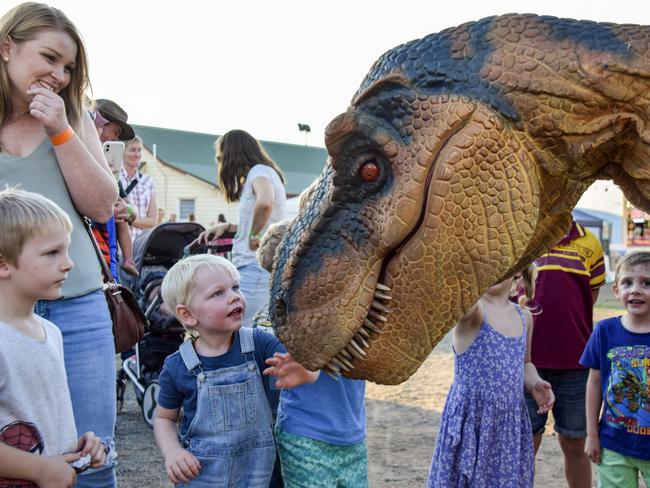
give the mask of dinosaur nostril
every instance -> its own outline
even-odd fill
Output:
[[[274,327],[282,326],[286,323],[287,319],[287,307],[284,298],[278,298],[275,302],[273,309],[272,319]]]

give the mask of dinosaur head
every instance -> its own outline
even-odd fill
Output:
[[[275,255],[270,313],[278,334],[295,358],[309,369],[321,369],[387,384],[403,382],[418,368],[435,345],[489,286],[508,276],[555,244],[570,226],[570,211],[586,188],[599,177],[615,178],[635,205],[650,209],[650,170],[647,126],[650,64],[637,51],[648,52],[648,29],[524,15],[507,15],[467,24],[394,48],[376,62],[346,112],[333,120],[325,132],[329,161],[296,219],[287,227]],[[607,67],[597,61],[598,56],[608,55]]]

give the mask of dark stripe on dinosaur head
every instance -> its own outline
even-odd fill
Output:
[[[504,17],[489,17],[478,21],[442,31],[394,48],[383,55],[375,64],[363,82],[354,99],[376,81],[389,74],[398,72],[409,80],[410,86],[418,91],[429,95],[444,94],[463,95],[482,102],[512,121],[519,121],[519,113],[504,97],[501,87],[488,81],[481,75],[481,71],[496,47],[493,43],[495,22],[503,21]],[[533,21],[547,30],[551,39],[556,42],[568,40],[593,51],[631,57],[631,50],[627,43],[618,38],[612,24],[554,18],[549,16],[513,15],[512,20],[517,16],[522,24],[528,23],[531,29]]]
[[[593,51],[613,54],[624,57],[631,56],[632,52],[627,42],[621,40],[612,29],[621,27],[613,24],[603,23],[598,23],[591,21],[580,21],[572,19],[561,19],[550,16],[541,16],[538,21],[550,29],[552,39],[557,42],[568,40],[581,45]]]
[[[487,38],[491,30],[494,17],[490,17],[456,28],[429,35],[421,39],[399,46],[384,54],[375,64],[363,82],[357,95],[381,77],[397,70],[409,79],[412,87],[423,93],[430,95],[441,94],[451,94],[464,95],[485,103],[509,119],[518,120],[519,115],[515,108],[505,100],[498,87],[487,82],[480,74],[486,60],[495,48]],[[472,56],[465,55],[456,48],[457,31],[462,28],[466,29],[468,38],[465,42]]]
[[[391,127],[395,132],[392,136],[403,145],[409,145],[412,141],[411,127],[412,129],[412,104],[416,97],[416,93],[412,89],[401,86],[387,87],[382,87],[382,91],[362,102],[357,108],[356,112],[362,112],[384,122],[384,128],[388,131]]]

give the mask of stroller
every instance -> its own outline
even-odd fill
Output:
[[[134,259],[140,274],[130,285],[151,325],[135,348],[135,354],[124,359],[117,376],[117,392],[118,410],[122,407],[125,392],[129,381],[132,385],[145,422],[153,428],[153,416],[157,401],[159,389],[158,377],[167,356],[175,352],[183,341],[184,330],[171,311],[165,309],[159,292],[162,281],[167,271],[178,261],[186,255],[203,252],[210,248],[218,252],[229,252],[227,248],[211,246],[199,246],[196,242],[199,235],[205,229],[199,223],[164,223],[139,235],[134,242]]]

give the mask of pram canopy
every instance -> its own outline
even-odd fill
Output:
[[[171,222],[161,224],[138,235],[134,242],[134,259],[137,269],[141,272],[143,266],[157,266],[161,265],[169,268],[183,257],[183,249],[192,242],[205,230],[202,225],[194,222]]]

